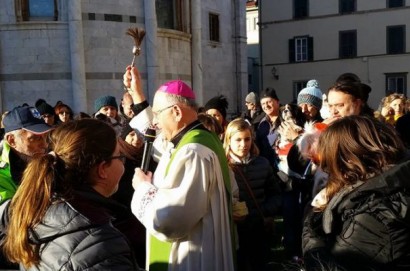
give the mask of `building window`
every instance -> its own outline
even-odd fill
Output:
[[[339,57],[342,58],[352,58],[357,56],[357,34],[356,30],[352,30],[350,31],[340,31],[339,34]]]
[[[16,15],[17,21],[54,21],[58,20],[58,13],[57,0],[15,0],[16,11]]]
[[[298,19],[308,17],[308,0],[293,0],[294,14],[294,19]]]
[[[387,29],[387,54],[397,54],[404,53],[405,51],[405,28],[404,24],[399,26],[388,26]]]
[[[351,13],[356,11],[356,0],[339,0],[339,13],[342,14]]]
[[[258,17],[254,17],[252,18],[247,18],[246,21],[246,27],[248,32],[258,30]]]
[[[406,95],[407,93],[407,88],[406,90],[407,82],[407,73],[388,73],[390,74],[386,74],[386,95],[388,95],[392,93],[400,93]]]
[[[293,99],[296,100],[299,93],[303,88],[305,88],[308,81],[294,81],[293,84]]]
[[[219,27],[219,15],[217,14],[209,13],[209,37],[211,41],[220,42]]]
[[[122,22],[123,20],[122,15],[114,14],[104,14],[104,21]]]
[[[402,0],[387,0],[388,8],[403,7],[404,5],[404,1]]]
[[[258,28],[258,17],[254,17],[256,18],[253,18],[253,30],[257,30]]]
[[[296,37],[292,39],[289,40],[289,61],[292,62],[299,62],[312,61],[313,59],[313,38],[311,37],[306,36],[304,37]]]
[[[296,62],[307,61],[308,50],[308,42],[306,37],[304,38],[296,38],[295,41],[295,58]]]
[[[185,4],[184,0],[156,0],[155,3],[156,7],[157,23],[159,28],[173,29],[176,30],[186,32],[188,31],[187,24],[185,20],[184,13]]]

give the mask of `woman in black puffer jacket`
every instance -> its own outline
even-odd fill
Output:
[[[272,222],[274,216],[278,214],[281,204],[280,191],[278,182],[274,177],[274,172],[267,159],[258,155],[259,151],[253,140],[253,132],[252,127],[248,122],[240,118],[232,121],[228,124],[224,140],[224,147],[230,166],[234,173],[239,190],[239,200],[246,202],[249,214],[244,218],[236,218],[239,241],[238,260],[238,271],[259,270],[265,270],[269,254],[269,236],[271,232],[266,231],[265,224],[268,221]]]
[[[340,270],[410,270],[410,212],[408,208],[410,204],[410,164],[407,151],[395,131],[376,120],[361,116],[349,116],[335,122],[324,131],[319,140],[319,150],[320,164],[324,171],[329,174],[329,180],[326,187],[315,198],[312,203],[314,210],[305,221],[303,240],[304,257],[307,270],[322,270],[322,266],[334,266]]]
[[[46,155],[33,159],[26,169],[20,186],[3,216],[1,228],[7,228],[3,249],[7,258],[12,262],[20,264],[21,270],[139,270],[127,240],[123,234],[114,226],[116,222],[114,215],[126,211],[125,207],[108,199],[116,190],[124,169],[123,160],[114,130],[107,124],[95,119],[84,119],[63,124],[52,132],[50,145],[53,151]],[[9,216],[9,222],[5,217]]]

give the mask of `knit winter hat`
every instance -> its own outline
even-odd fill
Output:
[[[317,81],[313,79],[307,82],[306,88],[302,89],[298,95],[297,102],[298,105],[304,103],[312,105],[318,109],[322,108],[322,92]]]
[[[116,108],[118,111],[118,106],[116,100],[116,98],[112,96],[104,96],[95,100],[94,104],[95,112],[98,112],[102,107],[107,106],[112,106]]]
[[[215,109],[219,111],[226,120],[227,109],[228,107],[228,101],[227,101],[225,96],[221,95],[220,95],[210,99],[204,106],[205,110],[206,111],[210,109]]]
[[[41,115],[47,114],[52,115],[56,114],[55,113],[54,108],[46,102],[44,101],[40,103],[36,103],[36,108],[40,114]]]
[[[258,97],[256,93],[252,92],[251,92],[246,96],[245,101],[248,103],[257,104],[258,101]]]

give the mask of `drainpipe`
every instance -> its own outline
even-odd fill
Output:
[[[258,0],[258,16],[259,36],[259,80],[260,84],[259,87],[261,89],[257,90],[259,91],[264,89],[263,76],[263,60],[262,55],[263,57],[262,50],[263,46],[262,45],[262,25],[263,27],[262,20],[262,0]]]
[[[202,59],[202,37],[201,39],[202,31],[202,27],[201,20],[202,16],[201,9],[201,0],[192,0],[191,4],[192,16],[192,30],[191,28],[192,36],[192,53],[191,57],[192,69],[192,89],[196,92],[197,96],[196,100],[198,104],[204,104],[203,82]]]
[[[236,92],[235,90],[236,100],[236,112],[237,116],[240,111],[239,105],[240,103],[240,91],[241,93],[240,85],[242,84],[238,83],[241,81],[240,71],[239,73],[240,68],[238,67],[240,58],[240,49],[238,45],[239,41],[238,25],[238,18],[239,14],[237,5],[235,0],[232,1],[233,4],[234,24],[234,50],[235,54],[234,58],[235,62],[235,86]]]

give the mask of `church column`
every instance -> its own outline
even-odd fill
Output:
[[[82,17],[82,10],[81,5],[82,1],[67,1],[68,7],[68,20],[69,42],[70,48],[71,70],[72,79],[71,80],[73,103],[73,110],[77,112],[83,111],[88,113],[87,106],[87,97],[86,84],[85,67],[84,44],[83,38]]]
[[[146,36],[144,40],[145,40],[146,69],[147,71],[147,87],[146,96],[147,100],[151,100],[157,88],[159,87],[158,82],[158,71],[159,73],[157,50],[157,23],[156,14],[155,1],[149,0],[145,0],[144,3],[145,25]]]

